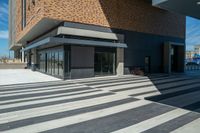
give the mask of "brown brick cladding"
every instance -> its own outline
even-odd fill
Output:
[[[20,27],[21,23],[21,8],[17,9],[18,18],[17,25],[17,33],[21,33],[17,37],[18,39],[24,35],[29,30],[31,30],[32,26],[39,22],[43,18],[47,18],[65,21],[82,23],[114,28],[134,31],[154,34],[174,37],[185,38],[185,16],[180,15],[176,14],[163,10],[151,6],[151,4],[145,0],[36,0],[36,4],[34,8],[33,4],[27,11],[27,26],[22,32]],[[27,0],[27,7],[29,2],[31,0]],[[21,7],[19,2],[18,3],[18,7]],[[17,1],[22,1],[18,0]]]
[[[35,0],[36,2],[34,6],[31,1],[32,0],[26,0],[26,10],[27,8],[26,15],[26,26],[23,30],[22,27],[22,0],[16,0],[16,7],[17,5],[16,12],[17,12],[16,15],[17,15],[16,20],[16,41],[17,41],[22,37],[30,30],[32,29],[34,25],[36,25],[43,17],[44,19],[44,0]]]

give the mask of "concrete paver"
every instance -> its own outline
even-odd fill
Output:
[[[51,76],[46,75],[39,72],[34,72],[28,69],[0,69],[0,85],[5,85],[18,84],[29,83],[42,82],[53,81],[57,81],[61,79],[55,78]]]
[[[47,76],[49,81],[45,82],[46,76],[40,73],[28,71],[18,71],[18,76],[20,72],[31,73],[33,79],[29,81],[25,80],[27,84],[10,85],[6,86],[1,86],[0,91],[0,132],[15,133],[27,132],[32,133],[38,132],[61,133],[65,132],[70,133],[75,133],[79,132],[84,133],[100,133],[104,132],[129,133],[136,133],[140,132],[149,133],[159,133],[176,132],[185,133],[190,132],[199,133],[200,117],[199,109],[200,111],[200,88],[200,83],[200,77],[196,76],[195,77],[186,75],[168,75],[162,74],[152,75],[148,77],[132,76],[134,75],[101,77],[63,81]],[[12,72],[6,74],[13,78]],[[14,83],[21,83],[22,78]],[[35,83],[33,82],[44,81],[40,83]],[[42,77],[35,78],[41,74]],[[8,80],[7,84],[12,80]]]

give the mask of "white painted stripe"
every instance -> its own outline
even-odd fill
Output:
[[[130,80],[130,78],[126,78],[120,79],[117,78],[113,79],[109,80],[111,79],[104,80],[106,79],[102,80],[98,80],[94,81],[90,82],[92,81],[87,82],[83,82],[83,84],[98,84],[96,85],[92,85],[90,86],[98,87],[98,85],[100,85],[109,84],[107,85],[114,83],[123,82],[121,83],[126,82],[128,82],[127,80]],[[128,81],[130,82],[134,81],[135,83],[136,81],[137,79],[137,81],[144,80],[148,80],[148,78],[136,78],[136,80],[134,79],[132,79],[132,81]]]
[[[188,84],[195,83],[199,82],[199,80],[196,80],[192,79],[190,80],[182,81],[178,81],[170,83],[164,83],[160,85],[159,84],[159,88],[164,89],[164,88],[168,88],[180,85],[185,86],[183,85],[187,86]]]
[[[104,88],[103,86],[106,85],[114,85],[112,86],[117,85],[128,83],[129,84],[133,83],[135,85],[139,84],[136,82],[147,81],[143,83],[139,83],[144,85],[148,84],[146,85],[151,84],[153,84],[151,80],[146,77],[147,78],[142,78],[138,80],[139,79],[135,80],[133,78],[133,81],[129,81],[118,79],[120,80],[114,81],[113,82],[115,83],[108,83],[111,81],[104,81],[100,82],[102,81],[99,82],[97,81],[97,85],[91,85],[92,87],[99,88],[103,87]],[[167,83],[164,82],[166,82],[178,80],[184,79],[186,78],[180,78],[166,79],[160,78],[159,83],[163,83],[163,85],[166,89],[167,87],[165,86],[173,86],[178,84],[178,83],[182,84],[182,81],[178,81],[174,83],[169,83],[171,84]],[[191,81],[186,81],[189,83],[191,83]],[[99,83],[105,83],[103,84],[98,84]],[[193,80],[191,80],[194,82],[197,82]],[[160,88],[163,89],[165,88]]]
[[[37,112],[39,113],[41,111],[48,110],[48,111],[57,109],[68,108],[73,107],[75,105],[82,107],[85,107],[87,104],[84,103],[91,103],[89,102],[96,104],[97,104],[102,101],[103,102],[107,102],[117,99],[131,98],[130,97],[117,94],[115,95],[111,95],[99,97],[90,99],[86,99],[84,100],[71,102],[67,103],[63,103],[54,105],[50,105],[41,107],[34,108],[23,110],[15,111],[6,113],[2,113],[0,114],[0,118],[5,118],[5,117],[7,118],[12,116],[16,116],[20,115],[19,116],[23,114],[32,114],[33,112]],[[99,102],[96,102],[97,101]]]
[[[200,113],[200,108],[196,109],[193,111]]]
[[[154,86],[151,82],[149,83],[137,83],[133,84],[119,85],[117,86],[105,87],[101,89],[105,90],[109,90],[113,91],[116,90],[114,91],[128,88],[134,87],[138,87],[146,85],[150,85]]]
[[[62,104],[58,105],[51,106],[38,108],[36,109],[31,109],[19,111],[13,112],[8,113],[0,114],[0,124],[6,123],[10,122],[15,121],[26,119],[40,116],[53,114],[56,113],[67,111],[79,109],[92,106],[96,106],[98,105],[107,103],[124,99],[128,98],[127,96],[117,95],[112,95],[110,96],[106,96],[99,98],[95,98],[87,100],[80,101],[69,103]],[[97,101],[99,102],[96,102]],[[85,104],[86,103],[88,104]]]
[[[188,90],[195,87],[199,87],[200,84],[199,83],[197,84],[193,84],[191,85],[178,87],[174,89],[166,90],[162,90],[164,88],[159,89],[158,92],[155,92],[147,94],[142,94],[138,96],[136,96],[136,98],[143,99],[147,97],[161,95],[159,94],[165,94],[174,93],[179,91]],[[162,91],[162,93],[160,91],[161,89]]]
[[[46,86],[47,85],[51,85],[49,86],[54,85],[59,85],[57,86],[62,85],[63,85],[64,82],[66,85],[69,83],[71,84],[71,82],[67,81],[55,81],[57,82],[53,81],[54,82],[43,81],[45,82],[35,83],[34,82],[30,84],[23,83],[25,84],[19,85],[21,84],[16,84],[8,86],[0,86],[4,88],[3,89],[1,88],[0,90],[5,90],[20,89],[22,86],[22,88],[31,87],[39,87],[45,85]]]
[[[190,112],[189,111],[181,109],[177,109],[173,110],[169,112],[165,113],[147,120],[141,122],[129,127],[113,132],[114,133],[136,133],[143,132],[154,127],[162,124],[169,121],[186,114]]]
[[[84,87],[88,87],[84,85],[73,85],[75,86],[71,86],[70,88],[64,88],[66,87],[60,88],[58,88],[46,90],[41,90],[29,92],[14,93],[10,94],[2,94],[0,97],[1,99],[1,97],[16,96],[21,95],[36,94],[48,92],[62,91],[63,90],[72,89]]]
[[[157,91],[159,92],[148,93],[150,94],[145,94],[134,97],[134,98],[143,99],[144,99],[148,97],[161,95],[161,92]]]
[[[159,94],[165,94],[174,93],[179,91],[188,90],[195,87],[199,87],[200,84],[194,84],[186,86],[184,86],[175,88],[175,89],[165,90],[161,91],[163,92]],[[154,96],[156,95],[151,95]],[[145,95],[144,97],[146,97]],[[161,90],[162,90],[162,89],[161,88]]]
[[[68,85],[62,85],[47,87],[38,87],[31,89],[27,89],[30,87],[26,87],[28,88],[26,89],[19,90],[21,89],[13,90],[7,90],[3,92],[0,92],[0,95],[4,95],[3,96],[8,93],[11,93],[9,94],[13,93],[17,93],[22,92],[20,93],[24,92],[24,93],[29,91],[32,92],[30,91],[35,91],[35,92],[49,89],[55,89],[56,91],[56,88],[62,88],[60,87],[65,88],[67,88],[77,86],[83,86],[79,84],[72,84]]]
[[[120,94],[129,95],[137,94],[151,91],[158,91],[156,87],[154,86],[149,86],[151,87],[138,88],[139,89],[127,90],[119,92]]]
[[[149,79],[145,79],[141,80],[143,79],[139,80],[134,80],[133,78],[133,81],[125,81],[127,80],[121,81],[122,80],[115,81],[112,83],[107,83],[105,82],[104,84],[92,85],[92,87],[96,88],[100,88],[105,86],[106,85],[113,85],[114,86],[115,85],[128,84],[140,82],[146,82],[144,83],[151,82]],[[112,81],[107,81],[110,82]]]
[[[169,105],[179,105],[179,107],[181,107],[189,105],[196,102],[200,101],[199,96],[200,98],[200,91],[196,92],[193,92],[178,96],[165,99],[160,101],[162,103],[167,103]]]
[[[0,104],[12,104],[10,102],[27,102],[25,101],[23,100],[37,100],[41,98],[56,97],[61,96],[59,97],[67,95],[73,95],[77,94],[81,95],[78,93],[84,93],[92,91],[95,91],[99,89],[91,89],[89,90],[83,90],[72,92],[62,93],[56,94],[52,94],[41,96],[32,97],[16,99],[12,100],[0,101]],[[13,103],[15,104],[17,103]]]
[[[72,96],[66,96],[55,98],[46,99],[40,100],[30,101],[22,103],[18,103],[6,105],[2,105],[1,104],[0,109],[3,109],[15,107],[24,106],[38,104],[52,102],[63,100],[66,100],[74,98],[78,98],[86,96],[90,96],[98,94],[108,93],[104,91],[99,91],[101,92],[94,92],[83,94]]]
[[[193,121],[175,130],[170,133],[199,133],[200,131],[200,119],[197,119]]]
[[[119,76],[113,75],[115,76],[110,76],[96,77],[81,79],[76,79],[70,80],[68,81],[79,82],[85,82],[85,83],[89,82],[87,83],[92,82],[98,82],[104,80],[120,79],[124,79],[128,78],[126,79],[135,78],[148,78],[146,77],[137,76],[131,75]]]
[[[64,118],[53,120],[36,124],[31,125],[15,129],[11,130],[5,131],[5,133],[13,133],[13,132],[17,133],[21,133],[25,131],[27,131],[30,133],[40,132],[49,130],[66,126],[82,122],[86,121],[103,117],[114,114],[125,111],[131,109],[132,109],[143,106],[151,103],[151,102],[143,100],[139,100],[141,101],[138,101],[121,105],[113,107],[100,110],[91,112],[78,115]]]

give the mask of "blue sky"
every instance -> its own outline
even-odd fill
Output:
[[[0,56],[6,56],[4,55],[8,56],[9,55],[8,42],[8,0],[1,0],[0,3]]]
[[[8,0],[0,0],[0,56],[4,56],[4,55],[8,56],[9,55],[8,42]],[[186,46],[188,50],[192,50],[193,49],[193,45],[200,44],[200,20],[195,19],[190,17],[187,17],[186,28]]]
[[[192,50],[194,45],[200,45],[200,20],[189,17],[187,17],[186,26],[186,46],[187,50]]]

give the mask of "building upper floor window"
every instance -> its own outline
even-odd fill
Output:
[[[26,26],[26,0],[21,0],[22,4],[22,28],[23,30]]]

